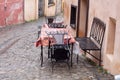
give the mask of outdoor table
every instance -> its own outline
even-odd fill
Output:
[[[41,55],[40,53],[41,57],[41,67],[43,64],[43,46],[49,46],[49,37],[46,32],[49,31],[49,32],[52,31],[64,31],[68,33],[69,40],[69,44],[71,44],[72,45],[71,50],[71,68],[72,66],[72,62],[73,48],[73,44],[75,43],[75,39],[74,38],[69,31],[65,28],[49,28],[47,24],[44,24],[41,29],[41,34],[37,41],[35,43],[36,48],[37,47],[41,46]]]

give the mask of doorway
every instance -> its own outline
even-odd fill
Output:
[[[77,10],[77,6],[71,5],[71,12],[70,21],[70,25],[74,30],[76,27],[76,16]]]
[[[115,19],[110,17],[109,20],[109,26],[108,31],[107,44],[107,53],[113,55],[114,53],[114,49],[115,37],[116,33],[115,35],[116,31],[116,20]]]
[[[40,17],[44,15],[45,2],[45,0],[39,0],[38,7],[38,17]]]
[[[79,8],[78,12],[79,16],[77,17],[79,18],[78,23],[80,23],[76,26],[78,27],[77,30],[78,28],[77,33],[78,38],[79,37],[83,37],[87,36],[87,30],[88,24],[88,20],[89,6],[89,0],[80,0],[78,4],[79,4],[79,6],[78,10]]]

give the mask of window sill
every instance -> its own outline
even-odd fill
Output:
[[[113,60],[113,54],[107,54],[107,56],[111,63]]]
[[[74,24],[70,24],[71,28],[76,29],[76,25]]]

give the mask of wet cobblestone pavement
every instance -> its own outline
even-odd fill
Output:
[[[76,61],[76,57],[74,54],[73,59],[73,67],[69,70],[67,65],[63,63],[61,65],[60,63],[55,65],[53,72],[52,74],[51,62],[47,57],[47,49],[48,48],[44,47],[44,64],[42,68],[40,65],[40,47],[36,48],[33,43],[37,40],[37,36],[38,26],[45,23],[45,19],[43,18],[42,18],[36,21],[18,25],[14,26],[11,28],[7,28],[0,30],[0,80],[114,80],[112,75],[108,74],[107,74],[104,72],[100,72],[98,68],[98,67],[90,65],[90,64],[87,59],[83,56],[80,56],[79,58],[79,62],[77,65]]]

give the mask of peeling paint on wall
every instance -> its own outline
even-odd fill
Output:
[[[5,24],[5,17],[4,4],[4,0],[0,0],[0,26],[6,25]]]
[[[23,18],[23,0],[3,0],[1,1],[0,2],[0,15],[2,15],[0,18],[2,18],[2,20],[0,20],[0,26],[4,26],[9,25],[21,23],[24,21]]]

